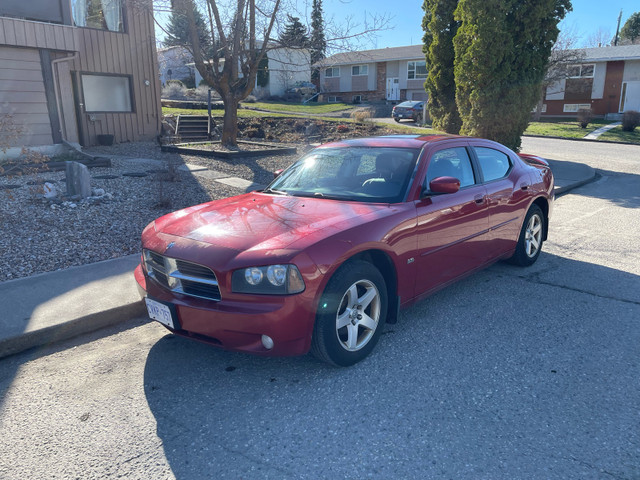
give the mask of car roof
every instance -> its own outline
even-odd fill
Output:
[[[421,148],[430,143],[434,143],[446,140],[465,138],[460,136],[445,134],[430,134],[428,135],[393,135],[342,140],[321,145],[319,148],[354,147],[386,147],[409,148]]]

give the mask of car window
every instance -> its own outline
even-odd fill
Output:
[[[511,163],[507,155],[495,149],[483,147],[474,147],[475,152],[483,175],[484,181],[486,182],[505,177],[511,168]]]
[[[456,178],[460,180],[461,188],[474,184],[475,180],[472,165],[466,148],[462,147],[457,147],[441,150],[435,153],[430,160],[426,178],[425,187],[427,187],[432,180],[439,177],[447,176]]]

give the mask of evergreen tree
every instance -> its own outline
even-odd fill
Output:
[[[453,44],[453,40],[461,23],[454,19],[454,12],[458,4],[458,0],[425,0],[423,6],[425,13],[422,24],[425,33],[423,39],[424,45],[423,50],[425,54],[428,74],[425,84],[425,88],[428,93],[428,110],[433,122],[433,127],[454,134],[460,133],[461,121],[457,108],[455,98],[456,91],[453,66],[455,53]]]
[[[282,45],[286,47],[295,47],[308,48],[310,40],[307,34],[307,31],[300,21],[299,17],[293,17],[287,14],[288,22],[285,26],[284,32],[281,33],[279,40]]]
[[[640,37],[640,12],[635,12],[637,13],[632,14],[626,22],[621,30],[620,34],[620,38],[630,40],[631,44],[635,43],[635,40]]]
[[[528,124],[532,110],[537,101],[551,51],[559,32],[558,23],[572,9],[570,0],[540,0],[524,2],[520,0],[460,0],[454,17],[462,23],[454,40],[455,57],[454,68],[456,88],[456,100],[462,123],[461,133],[496,140],[515,150],[520,148],[521,136]]]
[[[189,39],[188,26],[188,18],[177,10],[173,10],[169,18],[169,22],[166,28],[167,34],[163,43],[164,47],[175,46],[185,46],[190,47],[191,43]],[[210,57],[212,48],[211,37],[207,23],[201,12],[196,8],[194,8],[194,16],[198,33],[201,48],[207,57]]]
[[[311,18],[311,35],[309,47],[310,47],[311,65],[325,58],[326,52],[326,41],[324,33],[324,24],[322,6],[322,0],[313,0]],[[312,69],[312,81],[318,81],[319,77],[319,73],[318,69]]]

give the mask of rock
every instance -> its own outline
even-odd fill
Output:
[[[58,193],[56,187],[51,183],[47,182],[43,184],[44,196],[47,199],[52,199],[57,197]]]
[[[82,198],[88,198],[91,194],[91,179],[88,168],[84,165],[80,163],[71,161],[66,161],[66,181],[67,195],[71,197],[78,195]]]
[[[92,196],[95,197],[100,197],[105,195],[105,190],[100,188],[97,188],[92,190]]]

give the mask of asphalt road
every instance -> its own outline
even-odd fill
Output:
[[[640,478],[640,253],[640,147],[596,146],[574,142],[526,139],[524,151],[589,163],[603,172],[600,179],[556,200],[549,239],[537,264],[527,270],[499,263],[402,312],[398,325],[389,326],[371,358],[349,369],[335,369],[319,363],[310,357],[267,359],[229,353],[168,335],[162,327],[142,319],[66,343],[0,360],[0,479],[59,478],[297,479],[380,478],[531,479]]]

